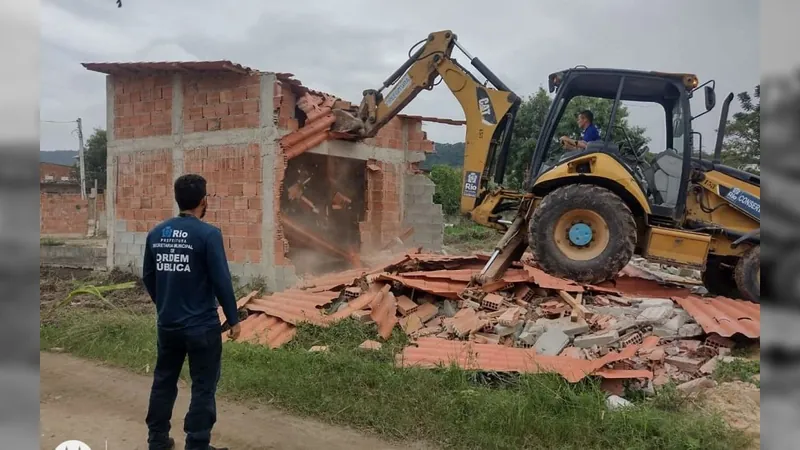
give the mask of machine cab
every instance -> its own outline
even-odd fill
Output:
[[[556,95],[546,118],[532,158],[526,190],[535,193],[548,187],[539,182],[547,172],[588,154],[602,153],[611,157],[623,170],[623,178],[633,179],[641,194],[635,196],[639,201],[642,210],[650,212],[650,217],[673,222],[679,220],[684,212],[693,150],[690,105],[692,94],[698,87],[697,77],[690,74],[673,74],[627,70],[576,68],[552,74],[549,79],[550,92],[556,91]],[[594,110],[594,124],[599,131],[599,138],[586,142],[581,140],[575,123],[578,115],[585,110]],[[649,118],[647,130],[629,125],[627,115],[633,107],[645,109]],[[706,112],[713,108],[715,101],[713,87],[706,87]],[[602,183],[619,183],[619,177],[611,180],[605,179]]]

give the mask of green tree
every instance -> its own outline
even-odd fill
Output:
[[[527,174],[534,150],[549,109],[552,103],[552,99],[545,89],[540,87],[537,93],[527,98],[520,107],[515,124],[509,154],[509,161],[505,184],[513,188],[521,188]],[[579,138],[581,132],[575,119],[580,111],[588,109],[593,112],[595,122],[603,134],[610,120],[613,100],[587,97],[576,97],[569,102],[550,143],[550,155],[556,157],[562,152],[557,143],[561,136]],[[618,109],[615,123],[624,129],[636,150],[649,143],[649,139],[644,134],[644,128],[629,125],[629,110],[622,104]],[[624,138],[617,132],[615,141]]]
[[[465,142],[458,142],[456,143],[435,143],[435,152],[426,156],[426,158],[421,165],[422,169],[430,170],[434,165],[442,164],[454,167],[459,167],[463,165],[465,146]]]
[[[105,130],[95,128],[93,132],[89,137],[86,143],[84,154],[85,173],[86,179],[87,189],[92,187],[95,179],[98,181],[98,188],[105,189],[106,185],[107,144],[107,136]],[[73,168],[75,179],[80,179],[80,169],[77,162]]]
[[[446,165],[434,165],[430,173],[430,177],[436,186],[433,198],[434,203],[441,204],[444,213],[450,216],[458,214],[460,206],[462,171],[460,167],[453,167]]]
[[[735,167],[755,173],[759,173],[760,159],[760,85],[756,85],[752,97],[748,91],[739,93],[737,97],[739,101],[742,111],[735,113],[732,119],[727,122],[725,133],[724,148],[721,156],[724,164]]]

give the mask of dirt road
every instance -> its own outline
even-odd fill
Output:
[[[146,428],[144,423],[151,379],[121,370],[101,366],[64,354],[41,353],[40,412],[41,450],[53,450],[61,442],[71,439],[82,440],[94,450],[129,450],[146,449]],[[259,449],[316,449],[341,450],[364,449],[409,449],[408,445],[391,445],[374,438],[365,436],[355,431],[290,416],[280,411],[262,407],[254,408],[217,400],[218,420],[213,432],[212,443],[229,446],[234,450]],[[183,448],[182,424],[189,398],[186,386],[181,386],[172,421],[173,436],[178,442],[178,450]]]

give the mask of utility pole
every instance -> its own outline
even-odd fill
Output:
[[[85,200],[86,198],[85,172],[84,155],[84,143],[82,129],[82,122],[81,118],[77,118],[77,130],[79,142],[79,152],[80,178],[81,194],[81,198]]]

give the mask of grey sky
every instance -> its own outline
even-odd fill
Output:
[[[84,70],[80,62],[227,59],[261,70],[291,72],[306,85],[357,102],[363,89],[377,86],[406,59],[408,48],[432,30],[451,29],[458,34],[460,42],[520,95],[534,93],[552,71],[579,65],[697,73],[701,80],[716,79],[719,101],[730,91],[752,90],[759,81],[759,3],[751,0],[690,0],[646,2],[639,0],[548,2],[536,0],[505,2],[514,6],[487,7],[487,2],[464,0],[457,2],[408,0],[401,5],[367,0],[351,0],[302,2],[269,2],[261,0],[237,0],[233,2],[213,2],[202,0],[126,0],[119,10],[113,0],[42,1],[41,7],[41,120],[70,120],[82,116],[87,134],[95,127],[105,127],[104,76]],[[443,83],[432,92],[423,92],[404,113],[462,119],[461,108]],[[41,149],[75,149],[77,144],[72,125],[43,123],[40,127]],[[650,136],[660,137],[664,116],[652,108],[632,108],[632,122],[652,129]],[[430,124],[425,126],[431,139],[449,143],[463,140],[464,128]],[[719,106],[694,126],[704,133],[706,147],[712,144]],[[696,108],[702,107],[702,94]]]

